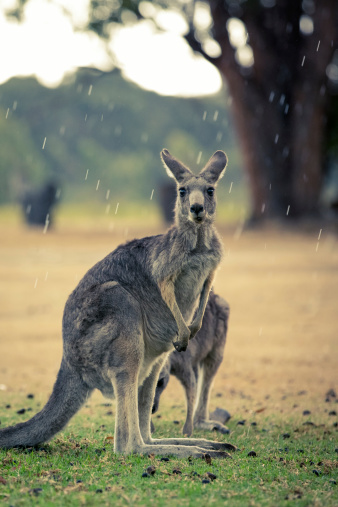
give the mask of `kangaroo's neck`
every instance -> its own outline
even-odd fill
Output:
[[[185,247],[188,251],[192,251],[197,249],[200,250],[206,249],[211,250],[212,240],[216,233],[215,229],[212,223],[204,223],[199,225],[189,222],[179,223],[177,221],[174,227],[177,231],[177,235],[183,243]]]

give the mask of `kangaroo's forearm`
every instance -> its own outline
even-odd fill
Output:
[[[213,272],[212,272],[207,279],[204,284],[202,290],[200,298],[199,305],[195,314],[192,325],[202,323],[203,318],[209,295],[212,285],[214,278],[215,273]]]
[[[179,335],[181,334],[181,330],[187,329],[187,325],[182,315],[177,303],[175,295],[175,289],[174,282],[170,279],[167,278],[158,283],[163,300],[165,301],[172,313],[174,317],[177,324]]]

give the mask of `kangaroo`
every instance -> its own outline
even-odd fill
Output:
[[[209,397],[213,380],[222,361],[227,334],[229,311],[229,304],[211,290],[205,311],[201,328],[185,352],[178,353],[175,349],[169,356],[160,373],[156,388],[152,411],[153,414],[157,412],[161,395],[168,384],[171,374],[177,377],[185,390],[187,405],[187,415],[183,430],[184,435],[191,436],[193,429],[216,430],[222,433],[229,433],[229,429],[218,421],[210,420],[209,411]]]
[[[114,440],[114,452],[127,455],[133,453],[147,454],[202,457],[206,452],[215,457],[229,456],[225,449],[234,450],[233,445],[201,439],[152,439],[150,429],[151,413],[157,380],[162,367],[173,345],[177,351],[186,351],[189,341],[200,329],[214,275],[222,256],[221,242],[213,226],[216,208],[215,187],[226,170],[227,158],[223,151],[216,151],[197,177],[182,163],[164,149],[160,154],[168,175],[176,180],[178,188],[175,224],[164,234],[133,240],[118,247],[95,265],[86,273],[66,302],[63,318],[63,355],[59,372],[50,398],[43,409],[27,422],[0,430],[0,447],[34,446],[50,439],[65,426],[96,387],[106,396],[116,398],[116,414]]]

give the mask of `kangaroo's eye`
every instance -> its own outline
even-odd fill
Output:
[[[186,195],[186,189],[182,188],[180,188],[179,191],[180,196],[183,197]]]
[[[164,384],[164,378],[162,378],[160,379],[159,380],[157,384],[157,387],[162,387]]]
[[[214,188],[211,187],[207,189],[207,192],[209,196],[213,196],[214,194]]]

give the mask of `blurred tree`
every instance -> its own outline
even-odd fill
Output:
[[[216,66],[227,84],[232,101],[232,110],[242,151],[252,197],[252,219],[259,220],[265,217],[305,216],[317,214],[325,167],[324,148],[330,135],[327,128],[327,117],[332,99],[330,77],[337,75],[338,67],[332,60],[337,43],[338,31],[338,4],[336,0],[245,0],[211,0],[205,1],[159,0],[155,2],[110,0],[91,0],[91,29],[104,36],[111,21],[123,21],[123,16],[132,11],[137,18],[150,17],[156,24],[158,17],[158,8],[179,11],[185,18],[189,27],[185,37],[191,48]]]
[[[156,0],[151,2],[142,0],[91,0],[89,28],[108,40],[116,22],[122,23],[149,18],[162,30],[163,10],[178,12],[186,21],[187,28],[185,38],[193,50],[215,65],[226,82],[232,101],[232,110],[245,165],[252,197],[252,220],[260,220],[265,217],[309,216],[318,214],[320,197],[325,171],[325,151],[330,143],[338,143],[331,134],[338,120],[332,112],[338,109],[332,107],[333,91],[337,92],[338,78],[338,53],[334,56],[338,40],[338,0]],[[21,7],[26,0],[20,0]]]

